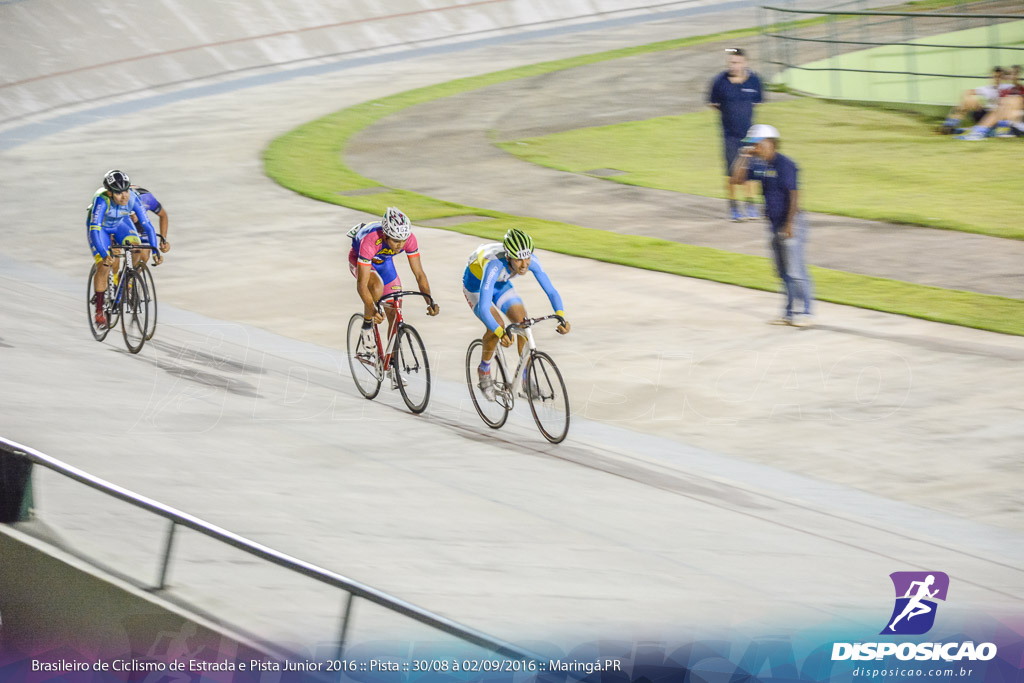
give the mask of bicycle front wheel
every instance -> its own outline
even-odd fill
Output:
[[[557,367],[549,355],[540,351],[534,351],[527,366],[526,379],[526,391],[534,419],[542,435],[551,443],[560,443],[567,435],[570,419],[569,400],[563,379]]]
[[[141,273],[134,271],[123,284],[123,290],[121,296],[121,320],[123,336],[128,350],[133,354],[138,354],[145,342],[149,316],[149,298],[145,280]]]
[[[482,343],[481,339],[476,339],[468,347],[466,359],[466,377],[473,404],[481,419],[490,427],[496,429],[502,427],[505,423],[512,405],[508,390],[509,384],[507,380],[504,368],[498,360],[497,354],[492,358],[491,369],[491,377],[495,384],[495,393],[494,398],[489,399],[480,386],[480,380],[478,370],[482,357]]]
[[[391,362],[399,389],[405,403],[413,413],[418,414],[424,411],[429,400],[430,390],[430,372],[428,359],[421,337],[415,329],[408,325],[403,325],[397,333],[396,350]]]
[[[149,300],[149,320],[145,336],[146,341],[151,340],[154,336],[157,319],[158,311],[157,297],[155,283],[150,268],[145,264],[141,264],[140,270],[146,282],[146,290]]]
[[[357,313],[352,316],[349,323],[347,333],[347,352],[351,376],[361,394],[368,399],[374,399],[379,392],[383,378],[383,370],[382,363],[376,344],[371,348],[367,348],[363,345],[361,332],[364,319],[362,315]]]
[[[89,274],[87,289],[87,315],[91,332],[94,338],[98,341],[103,341],[109,332],[111,326],[109,319],[107,326],[100,326],[95,323],[95,298],[96,294],[94,284],[94,280],[97,270],[97,264],[94,263]]]

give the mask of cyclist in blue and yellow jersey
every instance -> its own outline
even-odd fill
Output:
[[[520,230],[511,228],[504,237],[502,243],[482,245],[471,255],[463,277],[464,294],[475,315],[485,324],[487,330],[483,336],[482,361],[478,369],[479,386],[488,400],[495,401],[495,388],[490,366],[498,341],[505,347],[511,346],[512,339],[504,334],[504,325],[500,313],[505,313],[512,322],[522,322],[527,316],[524,304],[511,283],[512,278],[532,272],[546,294],[556,314],[565,317],[561,298],[535,256],[532,237]],[[556,329],[561,334],[567,334],[571,329],[567,320]],[[520,336],[518,349],[521,354],[526,339]]]
[[[103,185],[94,195],[87,218],[87,228],[88,238],[97,267],[94,283],[95,321],[98,326],[106,326],[107,322],[103,309],[109,268],[114,262],[110,252],[112,235],[116,244],[127,245],[140,245],[141,240],[132,218],[133,212],[155,244],[155,232],[137,195],[131,188],[128,175],[119,170],[111,170],[104,176]]]
[[[155,235],[159,242],[159,252],[153,251],[154,265],[159,265],[163,259],[160,253],[167,253],[170,249],[170,243],[167,239],[169,224],[169,215],[166,209],[149,190],[132,184],[131,189],[135,191],[144,209],[158,216],[159,220],[159,228]],[[143,245],[156,246],[148,232],[143,230],[141,236]],[[147,250],[140,253],[140,261],[147,261],[151,252]],[[138,224],[137,220],[133,215],[133,220]]]

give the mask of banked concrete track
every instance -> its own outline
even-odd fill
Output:
[[[428,414],[411,417],[391,393],[369,403],[357,395],[344,366],[344,323],[357,306],[340,234],[364,215],[302,199],[263,177],[259,154],[271,137],[340,107],[426,84],[530,62],[753,22],[750,10],[653,18],[649,22],[489,42],[298,74],[279,71],[199,92],[183,88],[113,110],[73,109],[63,121],[15,140],[0,154],[1,216],[6,224],[0,264],[2,423],[5,435],[262,543],[345,574],[504,639],[740,632],[755,635],[824,622],[876,634],[891,591],[886,575],[899,569],[942,568],[958,583],[956,609],[1018,609],[1022,601],[1019,437],[1022,340],[826,305],[820,328],[805,332],[763,325],[777,303],[772,295],[547,254],[541,255],[566,298],[575,328],[569,337],[540,336],[565,371],[576,412],[571,438],[559,447],[546,446],[523,413],[498,433],[483,427],[468,404],[462,377],[464,346],[478,332],[457,285],[464,258],[480,240],[436,230],[420,229],[425,265],[444,311],[436,320],[408,312],[425,337],[438,380]],[[85,328],[83,202],[108,167],[123,166],[160,196],[172,213],[172,251],[157,272],[164,307],[157,339],[134,358],[114,338],[97,345]],[[334,636],[339,598],[186,535],[172,573],[173,595],[266,638],[308,644]],[[152,577],[163,527],[41,474],[38,511],[72,546],[133,576]],[[357,615],[355,638],[401,631],[388,617],[367,609]],[[542,297],[527,284],[530,308],[543,310]]]

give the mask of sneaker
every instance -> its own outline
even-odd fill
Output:
[[[745,220],[752,221],[760,220],[761,216],[756,204],[752,203],[748,203],[746,213]]]
[[[478,377],[479,381],[478,385],[486,400],[493,402],[496,400],[496,392],[494,382],[490,372],[484,372],[478,368]]]
[[[813,317],[809,314],[802,314],[793,316],[791,324],[796,327],[801,328],[807,328],[813,326]]]
[[[960,125],[960,119],[950,117],[945,120],[940,130],[942,134],[950,134],[957,133],[961,130]]]
[[[1016,137],[1009,126],[1002,127],[996,128],[994,132],[993,137],[1000,138],[1009,138]]]
[[[740,222],[744,220],[744,217],[738,209],[732,209],[730,214],[732,222]]]
[[[981,126],[975,126],[964,134],[956,137],[955,139],[969,141],[975,141],[984,139],[989,133],[989,129]]]
[[[793,324],[793,319],[789,316],[782,316],[770,320],[768,324],[773,325],[783,325],[788,326]]]

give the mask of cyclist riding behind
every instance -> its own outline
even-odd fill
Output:
[[[478,369],[479,387],[489,401],[495,400],[495,388],[491,370],[491,363],[498,341],[505,347],[511,346],[512,338],[504,334],[504,324],[500,314],[504,312],[513,323],[523,322],[527,316],[524,304],[511,283],[512,278],[531,272],[546,294],[556,314],[565,318],[561,298],[535,256],[533,239],[520,229],[510,229],[500,243],[481,245],[470,257],[463,278],[464,294],[475,315],[485,324],[487,330],[483,336],[482,361]],[[570,322],[565,321],[556,328],[561,335],[570,332]],[[519,335],[518,348],[520,355],[527,340]]]
[[[109,271],[114,262],[111,252],[111,235],[116,245],[141,245],[140,236],[133,223],[132,214],[138,217],[139,223],[155,243],[155,231],[137,194],[131,189],[129,177],[121,170],[111,170],[104,176],[103,185],[94,195],[87,218],[87,228],[88,238],[97,267],[93,283],[95,294],[95,321],[98,326],[107,326],[107,320],[103,310]]]
[[[383,322],[383,316],[377,312],[375,304],[382,296],[401,290],[401,282],[392,259],[404,251],[420,291],[430,296],[430,287],[427,277],[421,266],[417,240],[412,233],[410,221],[406,215],[395,207],[389,207],[380,221],[356,225],[347,234],[352,242],[349,258],[350,271],[357,280],[357,292],[364,304],[364,322],[362,328],[362,341],[364,348],[373,348],[375,344],[371,325]],[[384,305],[389,323],[388,336],[394,326],[396,312],[393,301]],[[432,302],[427,309],[428,316],[436,316],[439,312],[439,306]],[[393,371],[389,371],[392,381],[392,388],[397,388]]]
[[[159,242],[159,252],[153,252],[154,265],[159,265],[163,260],[161,253],[167,253],[170,249],[170,242],[166,239],[169,226],[169,216],[167,211],[152,193],[146,189],[132,184],[131,189],[135,191],[143,207],[148,211],[158,216],[159,220],[159,231],[155,234]],[[156,242],[152,240],[148,230],[141,234],[143,244],[149,246],[156,246]],[[150,250],[140,251],[140,261],[147,261],[150,255]],[[139,222],[133,214],[133,221]]]

